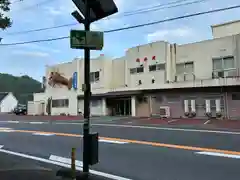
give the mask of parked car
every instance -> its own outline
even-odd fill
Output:
[[[13,113],[14,111],[14,114],[19,115],[26,115],[27,113],[27,107],[24,105],[19,105],[14,109]]]

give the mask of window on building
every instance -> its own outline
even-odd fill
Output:
[[[161,70],[165,70],[165,64],[156,64],[152,65],[149,65],[149,70],[150,72],[155,71]]]
[[[240,100],[240,93],[233,93],[232,96],[232,100]]]
[[[144,72],[144,67],[137,67],[137,73],[141,73]]]
[[[177,75],[183,74],[186,73],[184,74],[189,74],[194,72],[194,63],[192,62],[188,62],[184,63],[181,63],[176,65],[176,71]]]
[[[52,100],[52,106],[53,108],[68,107],[69,105],[69,99],[54,99],[56,100]]]
[[[218,58],[214,58],[212,59],[213,67],[213,78],[218,77],[216,78],[221,77],[227,77],[234,76],[234,75],[236,72],[236,70],[234,56],[227,56],[225,57]]]
[[[142,66],[135,68],[130,68],[130,74],[143,73],[144,71],[144,67]]]
[[[90,81],[91,83],[96,82],[100,80],[100,72],[98,71],[94,72],[91,72],[90,75]]]

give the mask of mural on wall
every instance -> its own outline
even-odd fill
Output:
[[[60,86],[65,86],[70,90],[72,87],[72,77],[70,78],[66,78],[63,73],[61,73],[57,70],[55,71],[51,71],[49,76],[48,79],[48,83],[51,87],[55,87],[57,86],[62,87]]]

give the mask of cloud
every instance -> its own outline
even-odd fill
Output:
[[[47,57],[50,55],[48,53],[33,51],[26,51],[20,50],[17,50],[13,51],[13,54],[18,55],[28,56],[35,57]]]
[[[147,41],[150,42],[160,40],[168,40],[174,38],[184,38],[189,37],[194,35],[194,31],[191,28],[185,27],[182,28],[170,29],[159,30],[154,32],[147,35]]]

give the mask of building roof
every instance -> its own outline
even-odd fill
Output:
[[[229,25],[230,24],[239,23],[240,21],[240,20],[236,20],[234,21],[230,21],[223,23],[212,25],[210,26],[213,28],[221,26]]]
[[[0,92],[0,102],[10,93],[8,92]]]

